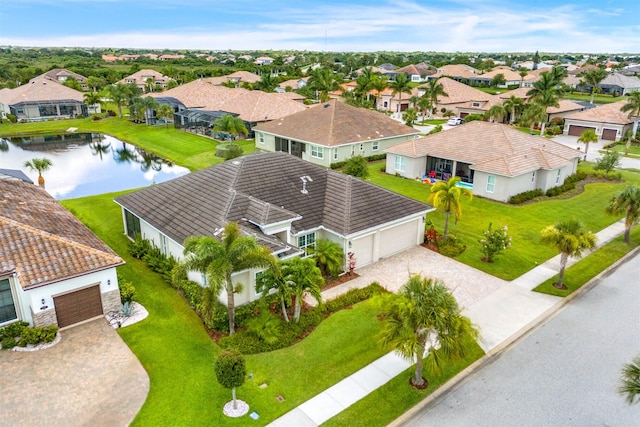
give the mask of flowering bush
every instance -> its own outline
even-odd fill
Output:
[[[493,262],[495,257],[496,256],[511,246],[512,237],[508,235],[507,230],[508,230],[507,226],[503,226],[500,228],[492,230],[492,224],[490,223],[488,228],[489,229],[483,232],[484,237],[478,241],[482,245],[481,250],[485,256],[481,259],[486,262]]]

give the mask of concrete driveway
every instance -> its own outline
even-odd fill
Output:
[[[149,389],[149,379],[145,370],[116,332],[103,318],[62,331],[62,341],[51,348],[35,352],[0,351],[0,425],[17,426],[123,426],[130,424],[146,399]]]
[[[553,136],[552,140],[575,149],[579,149],[584,152],[585,146],[584,144],[577,142],[578,137],[576,136],[563,135]],[[606,141],[600,140],[589,144],[587,156],[587,161],[595,161],[603,155],[598,151],[604,150],[604,146],[612,141]],[[620,159],[620,168],[625,169],[635,168],[636,169],[640,169],[640,159],[621,156]]]

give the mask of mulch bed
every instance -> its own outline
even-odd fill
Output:
[[[323,291],[327,290],[345,283],[358,277],[360,277],[357,273],[353,272],[351,273],[347,273],[341,276],[340,276],[334,280],[330,280],[326,281],[324,286],[320,289]]]

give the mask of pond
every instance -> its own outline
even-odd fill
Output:
[[[37,171],[31,171],[24,167],[24,163],[35,158],[49,158],[53,164],[51,168],[43,173],[46,191],[57,199],[68,199],[136,188],[162,182],[189,173],[188,169],[173,164],[151,153],[107,135],[95,133],[68,133],[59,135],[48,135],[26,136],[0,139],[0,169],[20,169],[37,184],[38,176]]]

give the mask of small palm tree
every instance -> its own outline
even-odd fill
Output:
[[[431,193],[429,197],[428,202],[436,208],[445,212],[445,224],[443,234],[443,239],[447,238],[449,219],[449,215],[453,212],[456,224],[462,214],[461,196],[467,196],[471,201],[473,194],[469,189],[462,187],[458,187],[457,183],[461,181],[460,177],[455,176],[446,181],[439,181],[431,187]]]
[[[561,252],[560,265],[560,270],[558,274],[558,281],[552,285],[559,289],[567,289],[563,282],[564,273],[569,256],[580,257],[584,251],[593,249],[596,245],[597,238],[594,233],[586,229],[580,221],[576,220],[565,220],[554,225],[545,227],[541,233],[541,239],[542,243],[556,248]]]
[[[628,140],[626,146],[625,151],[625,155],[627,155],[631,144],[631,140],[636,138],[637,135],[638,123],[640,119],[640,92],[633,92],[629,97],[627,103],[620,108],[621,112],[627,112],[629,118],[633,120],[632,138]]]
[[[126,103],[129,98],[129,92],[127,86],[123,84],[118,84],[114,85],[108,86],[108,93],[110,98],[113,103],[115,103],[118,109],[119,116],[122,120],[123,115],[122,112],[122,106],[127,104]]]
[[[337,277],[344,263],[344,253],[342,247],[337,243],[327,239],[319,239],[315,241],[315,247],[309,249],[309,253],[313,255],[317,264],[321,271],[323,276],[333,278]]]
[[[590,130],[585,130],[580,136],[577,141],[585,144],[585,151],[584,160],[586,160],[589,146],[590,141],[591,142],[597,142],[598,138],[596,134],[594,129],[588,129]]]
[[[328,101],[329,97],[328,93],[339,89],[338,78],[331,69],[322,67],[314,70],[311,73],[308,85],[310,89],[315,90],[319,92],[319,101],[324,102]]]
[[[34,158],[24,163],[24,167],[25,167],[32,171],[37,171],[39,176],[38,177],[38,182],[40,186],[44,188],[45,182],[44,178],[43,178],[42,174],[48,170],[53,166],[53,162],[47,158]]]
[[[640,356],[636,356],[630,364],[625,364],[622,371],[621,384],[619,388],[619,393],[625,395],[627,403],[631,405],[632,404],[640,402]]]
[[[215,120],[213,129],[214,133],[217,132],[225,132],[232,136],[233,140],[239,134],[247,135],[248,131],[242,119],[234,116],[230,114],[225,114]]]
[[[319,302],[321,302],[321,288],[324,283],[322,275],[314,260],[310,258],[301,258],[297,257],[283,263],[282,268],[282,275],[292,292],[295,297],[293,321],[298,322],[300,318],[303,297],[306,292]]]
[[[496,118],[501,118],[500,122],[503,122],[502,118],[506,116],[508,112],[505,107],[501,104],[495,104],[497,105],[493,105],[485,114],[485,117],[488,117],[492,123],[493,122],[496,121]]]
[[[478,332],[469,319],[463,316],[456,300],[443,283],[437,280],[414,275],[402,287],[397,294],[389,297],[382,306],[383,327],[379,337],[383,345],[390,345],[402,357],[416,363],[415,372],[411,381],[414,386],[425,389],[426,385],[422,374],[424,353],[429,350],[425,360],[427,370],[433,375],[439,375],[448,360],[464,357],[466,352],[463,337],[468,336],[477,338]]]
[[[586,71],[581,75],[583,82],[591,86],[591,91],[590,104],[593,104],[595,93],[601,90],[599,83],[607,77],[607,71],[601,68],[594,68]]]
[[[94,112],[96,111],[95,107],[96,105],[100,105],[102,102],[101,96],[97,93],[95,92],[86,92],[83,96],[83,103],[87,105],[88,109],[92,107]]]
[[[401,73],[396,76],[395,80],[390,83],[389,86],[392,90],[392,96],[398,95],[398,105],[397,112],[401,112],[402,94],[404,93],[411,94],[412,90],[409,77],[405,73]]]
[[[267,270],[259,274],[256,280],[256,292],[261,293],[263,298],[269,295],[270,290],[275,290],[281,304],[281,308],[284,320],[289,323],[289,319],[287,311],[287,305],[290,303],[293,296],[293,291],[291,288],[290,283],[285,280],[282,274],[281,263],[276,263]]]
[[[439,79],[430,79],[427,83],[427,87],[423,96],[429,98],[432,108],[430,111],[430,118],[433,114],[433,108],[437,107],[439,97],[448,97],[448,94],[445,92],[443,84],[439,82]]]
[[[161,104],[157,109],[156,113],[158,117],[163,119],[165,123],[165,128],[168,128],[169,120],[173,119],[174,113],[173,109],[170,105],[166,104]]]
[[[628,244],[630,243],[630,237],[631,227],[639,222],[640,222],[640,187],[633,185],[628,185],[611,199],[609,205],[606,209],[607,213],[618,216],[617,215],[625,214],[625,223],[624,242]]]
[[[516,115],[521,113],[524,106],[524,103],[522,99],[515,96],[516,95],[511,95],[508,99],[504,100],[502,104],[505,109],[510,112],[510,122],[512,125],[515,121]]]

